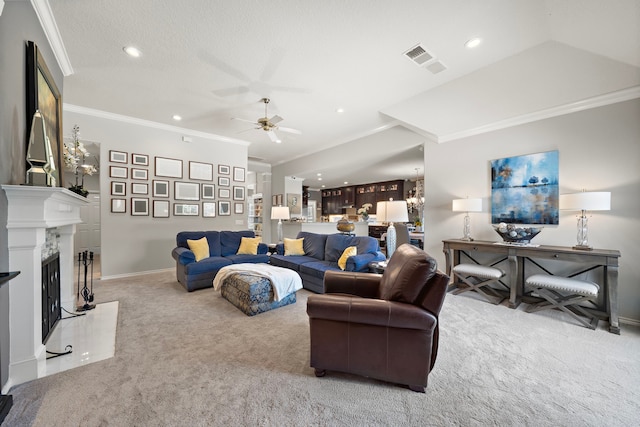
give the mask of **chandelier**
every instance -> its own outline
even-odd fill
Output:
[[[424,205],[424,179],[420,179],[418,173],[420,168],[415,168],[416,172],[416,184],[414,188],[408,192],[408,195],[406,200],[409,212],[412,213],[417,212],[421,216],[422,209]]]

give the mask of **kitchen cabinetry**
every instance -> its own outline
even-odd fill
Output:
[[[351,206],[358,209],[367,202],[373,206],[368,210],[370,214],[376,214],[376,205],[378,201],[385,201],[390,199],[397,200],[404,200],[403,188],[404,184],[403,179],[383,182],[375,183],[324,190],[322,193],[322,215],[343,214],[343,208]]]

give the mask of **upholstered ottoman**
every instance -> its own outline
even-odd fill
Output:
[[[294,303],[296,302],[296,296],[295,289],[277,301],[275,297],[272,282],[283,279],[276,274],[266,277],[260,273],[249,271],[234,271],[224,274],[224,278],[220,281],[219,289],[223,297],[247,315],[251,316]],[[298,279],[297,273],[290,270],[268,265],[250,266],[252,270],[258,267],[276,273],[284,273],[288,275],[295,273]]]

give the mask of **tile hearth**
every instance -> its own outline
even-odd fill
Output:
[[[46,351],[57,352],[64,352],[66,346],[71,345],[73,353],[67,355],[46,359],[42,368],[43,376],[46,376],[113,357],[115,352],[115,342],[119,302],[98,303],[95,309],[87,311],[86,315],[70,318],[66,317],[71,316],[63,311],[62,319],[58,321],[46,343]]]

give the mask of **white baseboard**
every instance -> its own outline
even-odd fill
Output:
[[[132,277],[149,274],[158,273],[163,273],[168,272],[175,271],[175,268],[167,268],[165,269],[153,270],[137,272],[133,273],[129,273],[114,275],[104,276],[104,275],[100,277],[100,280],[108,280]]]
[[[619,317],[619,321],[621,324],[625,324],[635,326],[640,326],[640,320],[627,318],[623,317]]]

